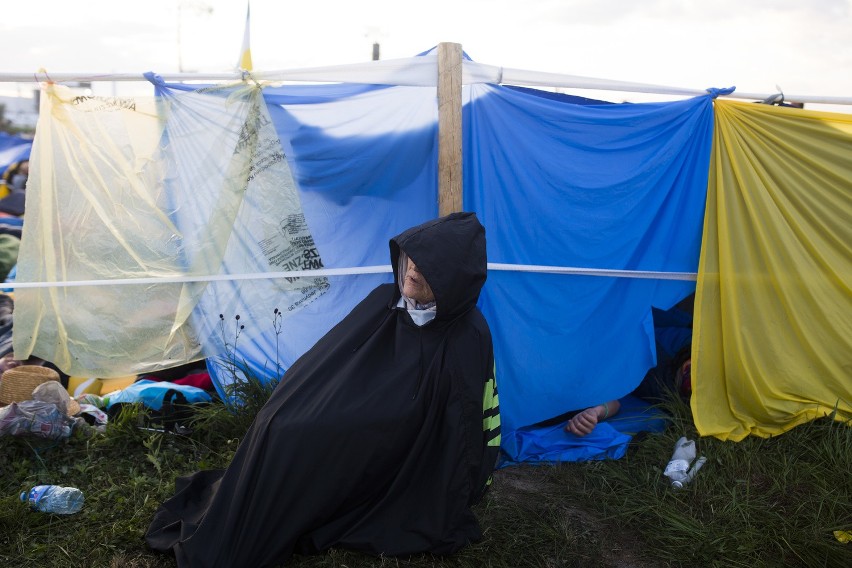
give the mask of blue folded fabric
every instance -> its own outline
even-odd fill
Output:
[[[201,388],[164,381],[154,381],[142,379],[123,389],[105,397],[105,403],[107,410],[117,403],[142,403],[147,407],[157,411],[162,408],[164,395],[169,391],[178,391],[183,394],[189,404],[201,402],[208,402],[212,400],[211,396]]]
[[[555,425],[541,426],[529,426],[504,434],[501,447],[502,451],[498,468],[523,463],[548,463],[611,459],[619,459],[625,454],[629,443],[635,434],[645,431],[650,432],[660,432],[665,429],[667,422],[667,415],[649,403],[631,395],[620,398],[621,408],[618,414],[609,420],[599,423],[591,433],[583,437],[577,436],[564,430],[567,420]]]

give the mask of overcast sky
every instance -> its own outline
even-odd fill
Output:
[[[461,43],[469,57],[483,63],[525,69],[692,88],[736,86],[740,92],[773,93],[779,86],[785,93],[852,97],[852,0],[435,0],[415,3],[402,0],[251,0],[251,33],[254,68],[262,71],[369,61],[374,41],[380,43],[382,60],[412,56],[444,41]],[[0,37],[0,72],[71,72],[172,73],[178,71],[221,72],[235,69],[243,34],[246,0],[149,0],[134,2],[114,0],[4,0]]]

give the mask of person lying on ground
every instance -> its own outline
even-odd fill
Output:
[[[617,400],[612,400],[605,403],[584,409],[570,418],[564,428],[566,432],[572,433],[578,436],[584,436],[592,432],[595,427],[600,422],[616,414],[620,408],[620,402]]]
[[[656,385],[652,387],[643,384],[633,392],[640,398],[652,403],[658,403],[664,400],[660,395],[667,390],[676,392],[687,401],[691,393],[691,359],[687,355],[685,360],[680,357],[671,384]],[[565,431],[582,437],[592,432],[598,423],[614,416],[619,412],[621,405],[619,400],[612,400],[601,404],[587,408],[575,414],[569,418],[564,428]],[[643,382],[650,381],[659,381],[661,376],[666,377],[669,373],[661,373],[655,369],[647,374]]]

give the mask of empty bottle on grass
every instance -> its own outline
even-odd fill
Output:
[[[677,489],[681,488],[692,480],[697,472],[706,463],[706,459],[703,455],[696,460],[696,446],[694,441],[690,440],[685,437],[681,437],[676,443],[674,449],[672,457],[665,468],[664,475],[671,480],[671,486]]]
[[[59,514],[73,514],[79,512],[82,508],[84,501],[84,495],[79,489],[72,487],[66,487],[54,485],[41,485],[33,487],[29,492],[23,492],[20,497],[22,502],[27,502],[31,508],[35,511]]]

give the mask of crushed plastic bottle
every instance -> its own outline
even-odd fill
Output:
[[[668,463],[664,471],[664,475],[670,479],[673,488],[681,488],[692,480],[698,471],[706,462],[706,458],[703,455],[696,460],[696,449],[695,442],[684,437],[682,437],[676,442],[671,459]]]
[[[684,478],[678,480],[674,480],[671,484],[673,488],[677,489],[681,488],[692,480],[698,471],[707,461],[706,457],[701,456],[694,462]]]
[[[22,502],[27,502],[32,510],[37,511],[64,515],[77,513],[81,510],[84,502],[84,495],[79,489],[72,487],[66,487],[54,485],[40,485],[34,487],[28,492],[21,493],[20,498]]]

